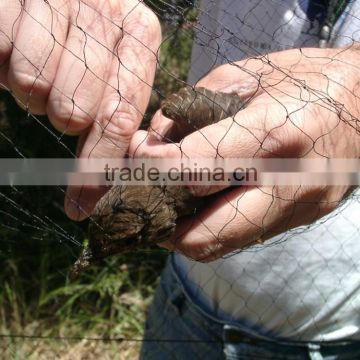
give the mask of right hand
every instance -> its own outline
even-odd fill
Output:
[[[0,86],[11,91],[19,105],[34,114],[47,114],[54,127],[62,133],[81,135],[78,150],[79,157],[124,157],[131,138],[141,122],[149,100],[157,62],[157,53],[161,39],[161,29],[156,15],[139,0],[58,0],[38,1],[0,0]],[[69,217],[76,220],[81,220],[89,214],[105,190],[97,188],[70,188],[66,194],[65,209]]]
[[[151,132],[139,131],[133,136],[130,147],[130,155],[134,157],[178,159],[185,158],[198,159],[235,158],[239,159],[270,158],[358,159],[360,155],[359,133],[356,122],[360,117],[360,91],[357,73],[360,66],[360,48],[356,45],[347,48],[337,49],[319,49],[313,48],[293,49],[219,66],[198,82],[196,86],[218,91],[235,92],[241,97],[250,99],[245,108],[234,116],[205,127],[188,135],[178,143],[167,143],[160,138],[168,133],[171,123],[159,111],[151,122]],[[310,224],[334,210],[354,188],[345,184],[331,185],[317,184],[314,175],[309,175],[315,179],[311,185],[240,186],[230,188],[225,192],[219,192],[224,187],[216,186],[192,186],[191,190],[195,196],[214,195],[196,215],[179,221],[173,238],[160,245],[168,249],[178,251],[193,259],[205,262],[212,261],[230,253],[247,247],[251,244],[264,241],[296,227]]]

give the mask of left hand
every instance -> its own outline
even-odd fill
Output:
[[[137,157],[179,158],[184,155],[194,158],[236,157],[241,158],[315,158],[319,157],[338,158],[358,158],[360,154],[360,143],[357,120],[360,116],[358,69],[360,64],[360,49],[353,47],[339,49],[296,49],[279,52],[218,67],[196,85],[214,90],[236,92],[241,96],[252,94],[250,103],[234,117],[228,118],[186,136],[179,144],[162,143],[161,139],[171,123],[158,112],[153,120],[151,132],[138,131],[131,141],[130,154]],[[214,193],[213,201],[193,218],[184,219],[179,223],[174,238],[160,245],[169,249],[178,251],[196,260],[207,262],[254,243],[259,240],[263,241],[292,228],[311,223],[331,212],[351,189],[347,186],[312,186],[237,187],[220,193],[217,187],[207,188],[207,194]],[[204,187],[192,188],[197,196],[204,196]]]

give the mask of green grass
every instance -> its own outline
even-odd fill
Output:
[[[37,280],[37,285],[31,282],[18,272],[23,266],[12,259],[2,262],[7,271],[1,276],[2,290],[0,294],[1,333],[49,337],[51,339],[19,339],[3,338],[0,347],[7,347],[7,353],[12,352],[23,358],[39,352],[47,353],[68,354],[68,342],[77,347],[77,352],[83,356],[91,356],[93,352],[78,345],[85,340],[71,340],[71,338],[124,338],[138,340],[142,337],[146,312],[151,300],[166,255],[165,251],[155,250],[151,253],[147,252],[132,253],[108,260],[103,264],[93,268],[76,281],[70,282],[64,275],[52,270],[51,259],[54,255],[49,251],[43,254],[38,269],[32,268],[38,275],[32,274],[31,278]],[[121,346],[123,352],[137,353],[140,345],[139,341],[124,341]],[[100,347],[106,346],[106,351],[110,353],[119,351],[119,342],[96,341]],[[52,337],[62,337],[64,340],[51,340]],[[56,286],[61,277],[64,284]],[[25,256],[18,261],[27,261]]]
[[[67,277],[68,271],[79,253],[81,245],[86,240],[87,222],[77,223],[70,221],[64,213],[63,206],[64,189],[51,187],[0,187],[0,194],[0,299],[0,334],[5,335],[29,335],[49,338],[21,338],[1,337],[0,344],[1,358],[24,359],[47,359],[52,358],[75,359],[135,359],[142,344],[138,341],[98,341],[89,338],[116,338],[141,339],[147,310],[166,259],[166,251],[158,249],[134,252],[110,259],[91,269],[74,282],[70,282]],[[38,121],[19,109],[9,94],[0,91],[0,157],[17,157],[21,154],[26,157],[70,157],[76,146],[76,138],[58,135],[45,117],[37,117]],[[159,65],[154,86],[154,95],[148,110],[147,120],[151,119],[151,114],[158,108],[163,97],[183,86],[188,71],[193,33],[192,24],[196,18],[196,13],[186,8],[186,1],[178,1],[184,4],[181,11],[185,17],[177,24],[166,22],[167,9],[161,1],[151,1],[153,7],[161,17],[164,37],[160,52]]]

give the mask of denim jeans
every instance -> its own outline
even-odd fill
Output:
[[[144,360],[153,359],[158,360],[169,359],[190,360],[194,359],[209,360],[227,359],[231,360],[242,359],[254,360],[259,359],[308,360],[350,360],[360,359],[360,343],[347,343],[331,342],[318,344],[299,342],[269,337],[255,332],[241,324],[229,324],[206,312],[191,301],[185,292],[172,266],[170,258],[163,273],[147,318],[145,333],[140,359]]]

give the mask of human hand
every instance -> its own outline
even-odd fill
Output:
[[[161,39],[161,31],[157,16],[139,0],[82,0],[60,0],[36,1],[0,0],[0,87],[11,90],[17,102],[34,114],[47,114],[54,127],[62,133],[80,135],[78,150],[78,156],[83,158],[90,157],[104,158],[109,157],[123,157],[127,150],[131,137],[138,127],[143,117],[150,95],[156,67],[157,53]],[[80,220],[88,215],[105,190],[101,188],[72,188],[68,189],[65,202],[65,210],[70,218]]]
[[[360,144],[356,121],[360,114],[358,71],[359,67],[359,49],[297,49],[280,52],[219,67],[195,85],[225,92],[236,92],[243,97],[251,97],[248,105],[233,118],[226,119],[188,135],[179,144],[161,142],[161,137],[168,132],[171,122],[158,112],[153,120],[151,132],[137,131],[131,142],[129,155],[137,157],[179,158],[183,156],[194,158],[234,157],[239,158],[268,157],[295,158],[358,158],[360,154]],[[333,210],[351,188],[344,186],[315,186],[236,187],[219,193],[217,187],[208,187],[206,194],[214,194],[210,203],[194,217],[182,220],[178,225],[174,238],[160,245],[200,261],[210,261],[256,242],[266,240],[289,229],[311,223]],[[205,195],[203,187],[193,187],[192,191],[199,196]]]

